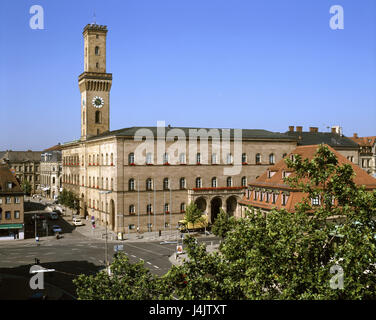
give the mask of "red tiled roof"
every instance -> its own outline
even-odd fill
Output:
[[[16,178],[9,168],[8,165],[4,164],[0,166],[0,193],[21,193],[23,192]],[[8,182],[12,183],[12,187],[10,190],[8,187]]]
[[[60,151],[62,150],[62,146],[59,144],[57,145],[56,145],[47,149],[44,150],[44,152],[49,151]]]
[[[288,200],[285,206],[282,206],[282,195],[279,193],[276,203],[272,205],[271,200],[267,203],[265,201],[254,200],[252,195],[249,200],[246,194],[240,203],[245,205],[249,205],[263,209],[271,209],[275,206],[277,209],[284,208],[290,212],[295,212],[295,205],[308,196],[299,190],[291,187],[283,181],[282,172],[291,172],[291,169],[287,167],[287,165],[283,159],[263,173],[260,177],[255,180],[250,182],[249,186],[255,188],[289,192]],[[376,179],[372,177],[359,167],[353,163],[329,146],[327,146],[331,152],[333,152],[337,158],[339,165],[347,164],[351,165],[354,171],[355,175],[353,179],[356,185],[361,185],[365,186],[366,190],[371,190],[376,189]],[[308,146],[299,146],[288,155],[285,157],[289,157],[292,155],[299,154],[302,158],[311,160],[317,152],[318,145],[310,145]],[[268,175],[268,170],[274,173],[269,179]],[[308,178],[300,181],[303,182],[308,182]],[[290,176],[294,176],[293,172]]]
[[[371,146],[371,147],[375,144],[376,140],[376,136],[372,136],[368,137],[350,137],[350,139],[357,143],[361,146]]]

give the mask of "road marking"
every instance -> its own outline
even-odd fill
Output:
[[[137,257],[134,255],[130,255],[135,258]]]
[[[157,269],[159,269],[159,267],[155,265],[153,266]]]
[[[139,247],[132,245],[128,243],[128,244],[125,245],[131,247],[138,249],[136,250],[141,250],[145,251],[154,255],[157,255],[163,257],[165,256],[162,254],[158,254],[154,251],[148,250],[141,247]]]
[[[151,265],[150,261],[149,263],[148,261],[147,264]]]

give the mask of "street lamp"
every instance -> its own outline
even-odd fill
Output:
[[[106,218],[105,225],[105,235],[106,233],[105,240],[105,262],[106,268],[109,274],[108,263],[108,254],[107,237],[107,203],[107,194],[112,193],[112,191],[101,191],[98,193],[103,194],[105,194],[105,214]]]

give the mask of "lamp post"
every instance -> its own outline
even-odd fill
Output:
[[[105,218],[106,216],[105,223],[105,263],[107,271],[109,274],[108,263],[108,255],[107,234],[107,194],[112,193],[112,191],[101,191],[98,193],[103,194],[105,194]]]

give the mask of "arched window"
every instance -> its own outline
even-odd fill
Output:
[[[129,206],[129,214],[131,215],[135,214],[135,207],[133,204]]]
[[[202,181],[200,177],[199,177],[197,178],[196,179],[196,188],[201,188],[202,186]]]
[[[185,189],[186,187],[186,183],[185,178],[180,178],[180,184],[179,182],[180,186],[180,189]]]
[[[229,177],[227,179],[227,187],[232,187],[232,179],[233,178]]]
[[[243,187],[247,185],[247,178],[246,177],[242,177],[241,182],[241,184]]]
[[[106,152],[106,165],[108,165],[108,154]]]
[[[256,164],[261,164],[261,154],[259,153],[257,153],[255,159]]]
[[[211,186],[214,188],[218,187],[217,186],[217,178],[215,177],[213,177],[211,181]]]
[[[134,153],[130,153],[128,157],[128,160],[129,164],[134,164],[135,158],[134,157]]]
[[[164,190],[168,190],[169,188],[169,179],[168,178],[164,178],[163,183],[163,188]]]
[[[201,163],[201,155],[202,154],[198,153],[196,155],[196,163],[199,164]]]
[[[273,153],[269,155],[269,164],[275,164],[275,156]]]
[[[113,153],[111,153],[110,158],[111,165],[113,165],[113,161],[114,163],[113,158]]]
[[[132,177],[132,179],[129,179],[129,191],[134,191],[135,189],[135,181]]]
[[[101,111],[97,110],[95,113],[95,123],[97,124],[101,123]]]
[[[95,55],[98,56],[99,54],[99,46],[96,46],[95,49]]]
[[[153,180],[150,178],[149,177],[146,181],[146,190],[152,190],[153,188]]]

